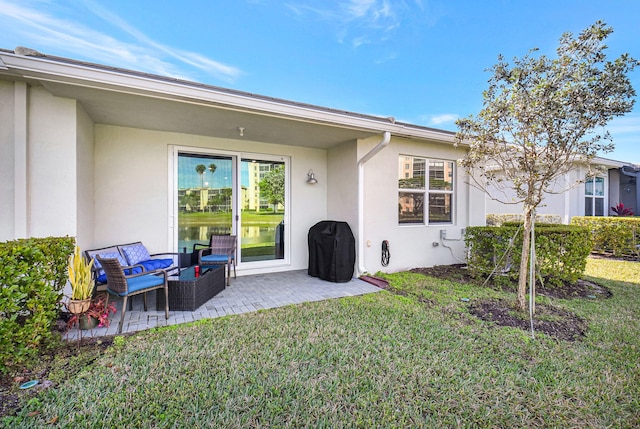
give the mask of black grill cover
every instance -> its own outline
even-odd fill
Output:
[[[333,221],[321,221],[310,228],[308,235],[309,257],[308,275],[334,282],[347,282],[351,280],[353,276],[355,261],[355,241],[354,236],[349,226],[346,222]]]

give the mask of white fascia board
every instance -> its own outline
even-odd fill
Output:
[[[379,133],[389,131],[394,135],[452,143],[453,135],[444,131],[414,127],[409,124],[388,122],[383,118],[379,119],[317,108],[307,105],[267,99],[267,97],[253,96],[232,91],[217,90],[212,87],[195,83],[174,82],[155,79],[151,77],[124,73],[114,70],[97,69],[86,65],[60,62],[40,57],[26,57],[10,54],[0,53],[0,62],[4,61],[8,69],[18,73],[25,78],[113,91],[137,95],[142,95],[169,100],[178,100],[201,104],[214,104],[233,110],[250,111],[270,116],[293,118],[298,120]]]
[[[593,159],[593,163],[596,164],[602,165],[611,168],[620,168],[624,166],[632,166],[633,164],[628,162],[624,162],[600,157],[597,157]]]

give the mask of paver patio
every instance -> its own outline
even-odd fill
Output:
[[[333,283],[309,276],[305,270],[244,276],[231,280],[231,285],[223,291],[194,311],[174,311],[170,309],[169,319],[165,319],[164,309],[157,310],[155,306],[155,291],[148,294],[148,311],[144,312],[142,295],[134,298],[133,309],[126,312],[122,333],[128,333],[163,326],[173,325],[195,321],[201,319],[214,318],[234,314],[238,314],[302,303],[379,292],[379,288],[356,278],[344,283]],[[121,314],[122,300],[109,297],[117,306],[117,313],[110,317],[111,323],[108,328],[96,328],[82,332],[83,338],[116,335]],[[76,340],[80,332],[76,329],[71,329],[64,337],[70,340]]]

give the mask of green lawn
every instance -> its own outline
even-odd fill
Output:
[[[612,290],[612,299],[541,300],[573,311],[588,322],[587,338],[576,342],[559,341],[540,334],[533,341],[528,333],[511,328],[499,328],[470,316],[461,298],[515,298],[505,292],[447,282],[415,274],[401,273],[389,276],[396,287],[405,289],[407,296],[392,295],[388,292],[288,307],[145,332],[131,337],[122,337],[97,360],[65,380],[64,371],[55,371],[57,386],[32,398],[16,417],[6,418],[2,427],[160,427],[298,427],[427,428],[444,427],[495,428],[602,427],[629,428],[640,426],[640,293],[639,263],[590,259],[587,273]]]
[[[194,212],[192,213],[180,213],[178,218],[179,220],[179,226],[207,226],[230,225],[232,213],[226,213],[222,212],[210,213]],[[246,210],[242,212],[242,222],[244,226],[275,226],[282,221],[284,213],[282,212],[275,213],[271,211],[258,212]]]

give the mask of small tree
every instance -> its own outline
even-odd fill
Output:
[[[582,181],[570,183],[562,181],[566,174],[581,164],[591,173],[591,160],[600,152],[608,152],[614,149],[609,134],[596,133],[613,118],[632,110],[635,92],[627,75],[640,63],[625,53],[612,62],[606,60],[604,40],[614,31],[600,20],[586,29],[575,39],[571,33],[566,33],[561,37],[555,60],[542,55],[533,57],[533,51],[521,58],[515,58],[511,66],[499,55],[498,63],[489,70],[494,74],[489,80],[489,87],[483,94],[483,108],[477,117],[471,116],[457,121],[456,143],[469,142],[469,150],[460,163],[476,186],[488,193],[495,199],[505,203],[524,203],[524,234],[518,291],[518,305],[523,311],[526,307],[526,283],[530,252],[530,238],[535,210],[542,202],[545,194],[564,192]],[[494,191],[511,189],[512,195],[497,196]]]
[[[215,163],[210,163],[208,169],[211,173],[212,175],[213,177],[213,175],[217,169],[217,167]]]
[[[259,183],[261,197],[267,199],[269,203],[274,205],[274,212],[277,212],[277,205],[284,202],[285,191],[284,184],[285,184],[284,169],[283,165],[279,165],[264,174],[262,179]]]
[[[202,164],[198,164],[195,168],[196,172],[200,175],[201,181],[201,188],[204,188],[204,174],[206,171],[206,166]]]

